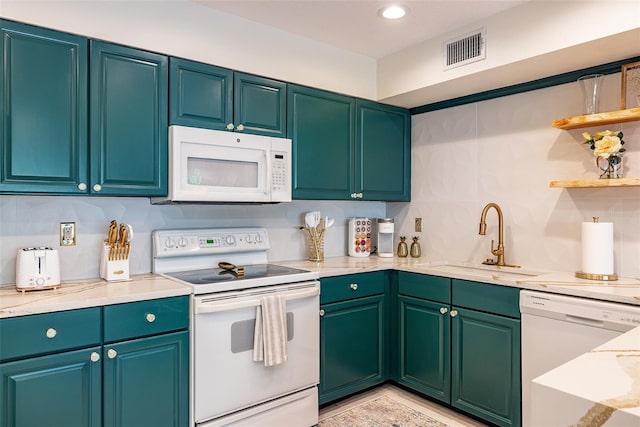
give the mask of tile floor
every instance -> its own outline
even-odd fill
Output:
[[[319,419],[321,420],[345,411],[366,401],[372,400],[384,395],[418,411],[419,411],[446,424],[450,427],[482,427],[486,425],[433,402],[419,397],[399,388],[389,384],[386,384],[379,387],[330,405],[321,409]]]

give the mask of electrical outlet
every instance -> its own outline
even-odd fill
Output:
[[[76,246],[76,226],[75,222],[65,222],[60,224],[60,246]]]
[[[421,232],[423,231],[423,227],[422,218],[415,218],[415,232]]]

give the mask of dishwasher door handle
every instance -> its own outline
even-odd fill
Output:
[[[578,316],[575,315],[565,314],[565,319],[570,322],[577,323],[590,326],[599,327],[604,326],[604,321],[596,319]]]

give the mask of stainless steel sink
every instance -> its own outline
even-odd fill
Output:
[[[486,265],[479,265],[447,264],[442,265],[432,265],[431,269],[435,271],[441,271],[445,274],[449,273],[453,275],[466,276],[471,279],[475,278],[480,279],[489,279],[497,281],[514,282],[518,280],[525,280],[526,278],[536,276],[545,273],[519,268],[494,266]]]

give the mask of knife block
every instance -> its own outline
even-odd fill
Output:
[[[123,259],[113,259],[112,248],[105,242],[102,248],[100,268],[100,277],[108,281],[126,281],[130,280],[130,268],[128,255]]]

